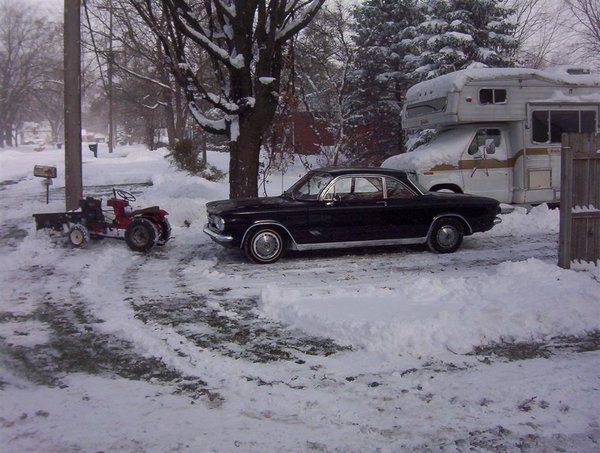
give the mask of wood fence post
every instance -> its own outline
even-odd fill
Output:
[[[562,134],[561,159],[561,180],[560,203],[560,220],[559,243],[559,266],[565,269],[569,269],[571,260],[571,244],[572,240],[571,236],[573,199],[573,152],[571,148],[571,137],[567,134]]]

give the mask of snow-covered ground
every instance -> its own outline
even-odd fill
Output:
[[[111,156],[102,148],[97,159],[86,152],[83,166],[85,194],[107,198],[113,185],[135,192],[138,207],[157,204],[169,211],[174,239],[146,255],[131,252],[122,241],[97,241],[80,250],[69,247],[65,238],[34,229],[32,213],[63,211],[63,153],[57,149],[38,152],[26,147],[0,151],[0,444],[6,452],[43,451],[223,451],[600,451],[600,267],[579,263],[571,271],[557,268],[559,213],[541,205],[528,212],[521,207],[503,216],[503,222],[487,233],[468,237],[457,254],[435,255],[419,247],[290,254],[274,265],[261,266],[248,263],[240,253],[219,247],[202,234],[206,201],[228,197],[227,182],[216,183],[178,173],[167,162],[162,151],[147,151],[139,147],[121,148]],[[34,164],[57,165],[59,173],[46,206],[44,189],[33,173]],[[273,178],[269,194],[277,194],[304,172],[299,168]],[[228,155],[209,152],[209,162],[226,171]]]

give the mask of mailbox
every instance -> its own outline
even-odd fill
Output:
[[[52,166],[34,165],[34,176],[46,178],[41,182],[46,188],[46,203],[49,204],[49,186],[52,185],[52,178],[57,178],[57,168]]]
[[[38,177],[51,178],[56,178],[57,176],[57,171],[56,167],[39,165],[35,165],[34,168],[34,176]]]

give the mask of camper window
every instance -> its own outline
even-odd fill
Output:
[[[479,92],[479,100],[481,104],[497,104],[506,103],[507,93],[505,89],[481,89]]]
[[[492,140],[495,146],[495,147],[499,147],[501,143],[501,133],[499,129],[479,129],[469,147],[468,153],[471,155],[478,155],[483,156],[486,144],[490,143],[489,140]],[[489,155],[493,153],[493,151],[488,151]]]
[[[447,99],[446,97],[442,97],[409,105],[407,107],[406,113],[408,118],[411,118],[441,112],[446,109]]]
[[[559,110],[547,111],[532,111],[532,141],[535,143],[560,143],[562,134],[565,133],[588,133],[596,131],[596,112],[591,110],[587,111]]]

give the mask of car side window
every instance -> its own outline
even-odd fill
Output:
[[[369,200],[379,200],[383,199],[383,186],[381,177],[364,177],[344,177],[335,182],[334,186],[328,190],[324,197],[325,200],[332,200],[334,199],[342,201]]]
[[[392,178],[386,178],[386,194],[388,199],[402,199],[411,198],[416,195],[405,185],[396,179]]]
[[[377,177],[358,177],[354,179],[354,184],[353,199],[358,200],[376,200],[383,199],[383,186],[381,178]]]

